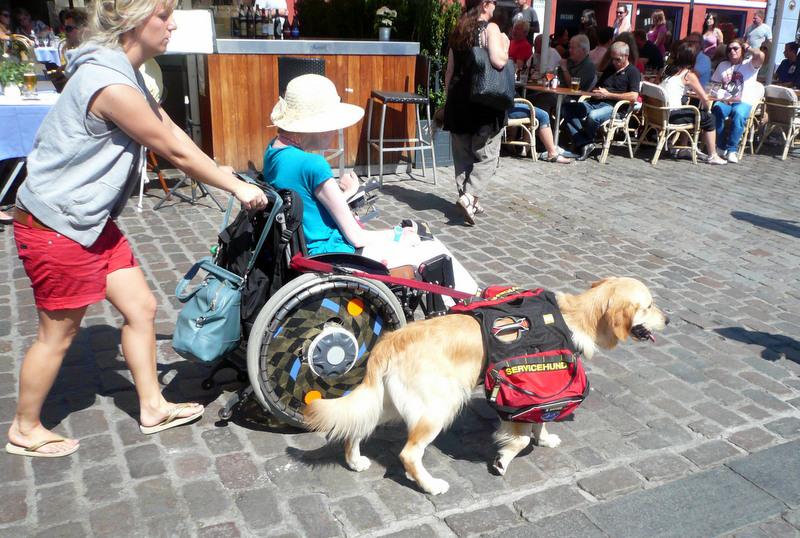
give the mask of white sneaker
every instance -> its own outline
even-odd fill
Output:
[[[723,165],[728,164],[726,160],[717,155],[713,156],[715,157],[708,156],[707,155],[705,159],[702,160],[708,164],[713,165]]]
[[[736,153],[736,152],[731,151],[727,153],[727,162],[731,164],[735,164],[738,163],[738,157]]]

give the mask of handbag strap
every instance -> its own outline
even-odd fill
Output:
[[[215,276],[221,279],[229,281],[234,284],[239,288],[244,284],[245,279],[214,264],[211,257],[205,257],[191,267],[190,269],[179,282],[176,287],[175,294],[178,300],[184,303],[193,297],[202,286],[198,286],[189,293],[184,293],[186,288],[196,275],[199,270],[202,269]]]

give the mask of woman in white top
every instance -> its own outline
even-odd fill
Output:
[[[741,39],[735,39],[728,44],[726,50],[728,60],[720,63],[712,76],[712,82],[720,83],[722,87],[719,91],[718,96],[719,100],[714,104],[712,111],[716,117],[717,129],[717,139],[721,149],[726,152],[729,164],[738,162],[736,152],[752,107],[756,105],[760,99],[763,91],[757,81],[757,73],[764,61],[764,52],[757,50],[751,49],[752,55],[745,60],[745,52],[749,47]],[[730,117],[730,127],[727,142],[723,139],[725,122]]]
[[[665,78],[659,85],[665,90],[668,107],[680,107],[687,87],[694,91],[701,103],[700,114],[700,124],[703,134],[703,140],[708,153],[706,163],[714,165],[723,165],[727,162],[719,156],[716,149],[715,118],[708,110],[713,102],[707,95],[696,74],[692,70],[699,50],[691,43],[684,41],[678,47],[672,61],[665,70]],[[686,109],[671,111],[669,121],[676,124],[692,123],[696,119],[693,111]]]

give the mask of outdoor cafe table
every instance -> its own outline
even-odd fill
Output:
[[[44,63],[50,63],[60,67],[62,65],[61,58],[59,52],[58,47],[36,47],[34,51],[37,61]]]
[[[54,92],[39,92],[38,99],[25,99],[0,95],[0,161],[10,159],[20,159],[8,178],[0,178],[2,189],[0,193],[0,203],[12,186],[14,180],[22,167],[23,160],[32,150],[35,135],[43,120],[60,95]]]
[[[554,138],[555,145],[558,146],[559,142],[560,126],[561,108],[564,97],[567,96],[578,97],[583,96],[598,97],[595,93],[578,90],[574,90],[562,87],[552,88],[536,84],[529,84],[525,86],[526,92],[530,91],[554,94],[557,98],[555,117],[555,128],[552,129]]]

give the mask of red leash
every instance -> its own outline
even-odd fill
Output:
[[[354,276],[408,287],[441,295],[446,295],[458,299],[467,299],[475,297],[474,295],[459,291],[448,287],[406,278],[368,273],[352,269],[345,266],[337,265],[306,258],[298,254],[291,259],[290,268],[303,272],[307,272],[311,271],[315,272],[348,274]]]

